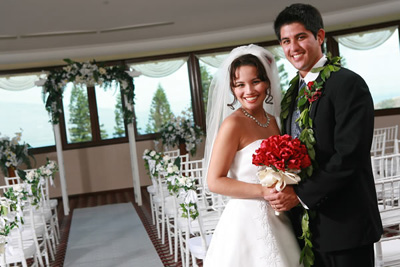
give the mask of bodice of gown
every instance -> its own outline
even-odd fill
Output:
[[[259,183],[258,177],[256,175],[258,167],[252,164],[252,156],[259,147],[262,141],[262,139],[255,141],[238,151],[237,151],[231,166],[228,176],[234,179],[245,182],[250,183]]]
[[[204,267],[240,267],[244,266],[255,267],[297,267],[300,255],[300,251],[289,219],[284,212],[277,217],[268,202],[261,198],[255,199],[230,198],[216,228],[204,262]],[[259,183],[257,174],[258,167],[252,164],[252,156],[261,144],[261,139],[253,142],[237,152],[232,162],[228,177],[249,183]]]

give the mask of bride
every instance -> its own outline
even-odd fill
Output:
[[[206,161],[208,165],[207,186],[210,191],[230,197],[212,238],[204,263],[204,267],[280,266],[284,267],[299,266],[300,250],[289,219],[282,211],[279,216],[275,215],[275,210],[262,198],[269,193],[270,188],[261,186],[256,175],[257,167],[252,164],[252,155],[259,146],[262,140],[270,136],[279,134],[279,120],[281,95],[278,72],[273,55],[261,47],[254,45],[236,47],[229,55],[220,68],[210,87],[207,117],[207,136],[205,152]]]

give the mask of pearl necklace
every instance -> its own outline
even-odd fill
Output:
[[[264,124],[260,123],[256,118],[249,113],[242,107],[241,108],[242,112],[243,110],[244,115],[252,119],[261,127],[267,128],[269,126],[270,122],[270,118],[267,113],[266,111],[265,113],[267,120],[268,121]]]

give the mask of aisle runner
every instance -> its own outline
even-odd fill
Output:
[[[73,212],[72,220],[64,265],[66,267],[86,267],[90,266],[103,267],[117,266],[120,267],[133,267],[137,266],[156,267],[163,266],[159,257],[143,226],[141,221],[131,203],[118,204],[99,206],[91,208],[75,209]]]

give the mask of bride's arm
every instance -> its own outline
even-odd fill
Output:
[[[268,188],[263,187],[259,184],[253,184],[240,181],[226,177],[238,149],[240,147],[241,135],[243,132],[243,128],[236,120],[229,116],[222,124],[215,140],[208,170],[207,179],[208,188],[211,192],[238,198],[261,198],[267,195],[269,192]]]

